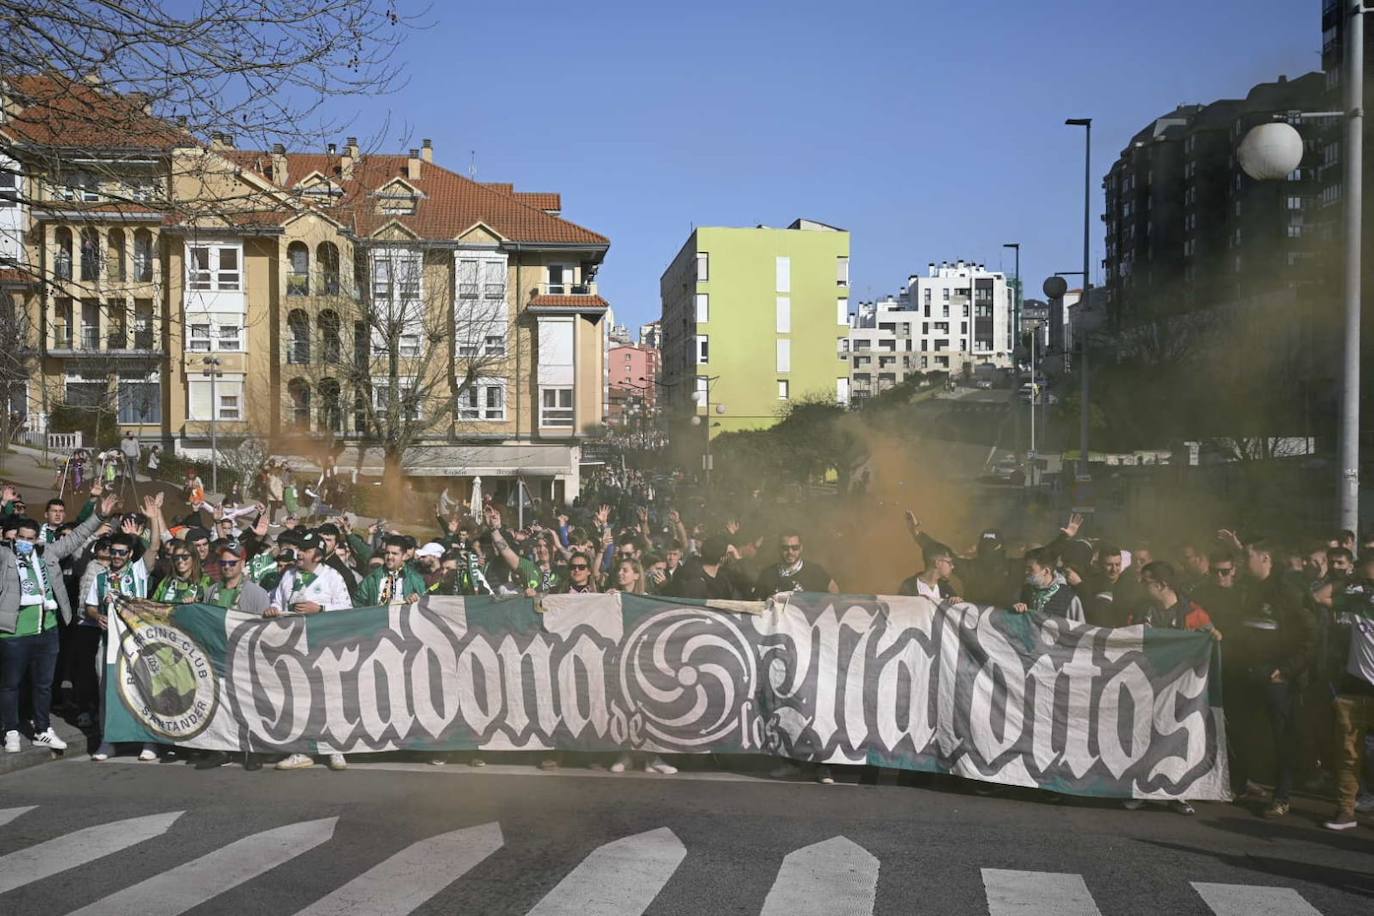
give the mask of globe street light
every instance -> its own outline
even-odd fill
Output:
[[[1301,113],[1300,118],[1344,117],[1346,132],[1344,156],[1343,196],[1345,203],[1344,313],[1343,372],[1338,440],[1339,502],[1339,528],[1359,531],[1360,410],[1362,293],[1361,286],[1362,204],[1363,151],[1364,1],[1347,2],[1348,16],[1344,33],[1345,55],[1342,79],[1346,93],[1345,111]],[[1299,167],[1305,149],[1301,135],[1289,123],[1275,122],[1252,127],[1237,148],[1237,158],[1244,172],[1255,180],[1282,180]]]

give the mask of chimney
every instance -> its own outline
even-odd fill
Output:
[[[211,149],[234,149],[234,139],[232,135],[227,133],[216,133],[212,134]]]
[[[271,169],[271,181],[280,187],[286,187],[288,183],[289,172],[285,147],[281,142],[273,145],[271,153],[272,164]]]
[[[332,156],[330,157],[337,155],[337,149],[336,144],[332,143],[327,143],[327,155]]]
[[[350,143],[345,145],[339,163],[339,172],[341,180],[351,180],[353,176],[353,172],[355,156],[353,152],[354,146]],[[331,151],[334,147],[334,144],[330,144]]]
[[[427,138],[422,140],[421,157],[424,162],[429,163],[433,163],[433,149],[431,139]]]
[[[420,178],[421,161],[419,157],[419,149],[412,148],[409,152],[407,163],[407,179],[414,182]]]
[[[360,156],[358,141],[356,137],[348,137],[346,140],[348,154],[356,161]]]

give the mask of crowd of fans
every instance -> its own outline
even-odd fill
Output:
[[[912,511],[904,519],[921,565],[911,576],[889,582],[840,582],[807,555],[806,533],[791,527],[768,533],[731,520],[714,527],[679,512],[671,480],[630,472],[597,474],[571,508],[528,502],[512,510],[488,499],[475,507],[441,496],[431,537],[415,538],[378,521],[366,526],[336,511],[338,489],[326,469],[303,511],[289,469],[269,464],[261,477],[263,500],[207,502],[202,481],[189,474],[184,494],[191,513],[168,522],[160,495],[143,500],[142,511],[118,515],[103,477],[89,483],[89,497],[73,520],[58,498],[33,519],[15,487],[4,487],[0,526],[7,549],[0,550],[0,725],[7,752],[20,749],[20,727],[31,722],[32,743],[60,750],[66,746],[49,725],[55,685],[71,682],[71,695],[60,697],[84,730],[99,733],[101,695],[97,664],[112,604],[119,595],[175,604],[207,603],[266,617],[415,602],[427,595],[537,595],[607,591],[697,599],[759,600],[787,591],[891,593],[988,605],[1107,627],[1135,625],[1203,631],[1224,642],[1223,691],[1232,779],[1239,799],[1261,801],[1265,817],[1284,817],[1297,785],[1336,797],[1336,812],[1325,826],[1339,831],[1355,826],[1357,812],[1374,811],[1374,798],[1361,791],[1362,761],[1374,755],[1374,535],[1358,539],[1354,533],[1284,544],[1225,530],[1199,540],[1182,537],[1163,550],[1141,540],[1119,545],[1087,535],[1079,515],[1021,556],[1011,556],[998,530],[988,528],[964,556],[933,536]],[[276,763],[280,770],[311,766],[312,757],[295,753]],[[176,752],[149,745],[138,749],[141,760]],[[676,770],[655,756],[640,763],[658,773]],[[116,749],[100,741],[92,759],[106,760]],[[812,769],[818,781],[833,782],[829,766]],[[226,755],[207,755],[197,765],[218,766]],[[617,772],[637,763],[627,755],[611,765]],[[342,754],[330,754],[332,769],[348,765]]]

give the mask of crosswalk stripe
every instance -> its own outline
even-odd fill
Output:
[[[1057,873],[992,869],[983,868],[982,873],[990,916],[1102,916],[1080,875]]]
[[[670,829],[659,828],[608,843],[593,851],[531,910],[528,916],[581,916],[592,913],[608,916],[640,916],[668,881],[686,855],[685,847]]]
[[[28,806],[5,809],[0,809],[0,827],[14,820],[25,813],[32,810],[38,806]]]
[[[1313,907],[1296,891],[1291,888],[1192,882],[1193,887],[1216,916],[1320,916],[1320,912]]]
[[[292,824],[248,836],[88,905],[69,916],[108,916],[112,913],[138,913],[142,916],[176,916],[306,852],[331,838],[338,817]]]
[[[165,833],[184,812],[178,811],[121,820],[81,829],[0,857],[0,894],[104,857]]]
[[[380,916],[403,916],[410,913],[504,845],[499,823],[494,822],[445,833],[414,843],[301,911],[296,916],[346,916],[350,914],[376,914]]]
[[[794,851],[785,856],[763,906],[761,916],[807,916],[825,914],[840,916],[872,916],[880,862],[864,848],[841,835]]]

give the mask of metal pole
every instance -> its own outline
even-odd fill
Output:
[[[705,485],[708,491],[710,486],[711,464],[711,455],[710,448],[711,444],[710,427],[711,422],[710,405],[710,399],[711,379],[706,380],[704,401],[705,405],[705,415],[703,419],[703,424],[705,428],[704,477]]]
[[[1351,11],[1346,31],[1346,77],[1347,107],[1344,181],[1345,205],[1344,353],[1339,440],[1340,469],[1339,496],[1340,528],[1359,531],[1360,392],[1361,384],[1362,276],[1361,253],[1362,231],[1362,159],[1364,52],[1363,0],[1349,4]]]
[[[1038,337],[1038,329],[1032,334],[1031,347],[1031,354],[1032,394],[1029,405],[1030,417],[1030,451],[1029,476],[1032,486],[1036,483],[1037,456],[1036,451],[1036,427],[1035,416],[1038,387],[1037,388],[1036,360]]]
[[[217,359],[207,357],[205,361],[210,375],[210,392],[211,396],[210,427],[212,454],[211,458],[212,470],[212,492],[219,493],[217,482],[217,467],[218,463],[216,418],[218,405],[217,400],[217,388],[216,384],[218,363]]]
[[[1085,119],[1085,163],[1083,227],[1083,279],[1082,296],[1078,304],[1081,317],[1080,324],[1082,328],[1090,290],[1089,258],[1090,234],[1090,203],[1091,119]],[[1080,422],[1080,476],[1087,477],[1089,472],[1089,383],[1088,337],[1085,328],[1080,336],[1081,411]]]

